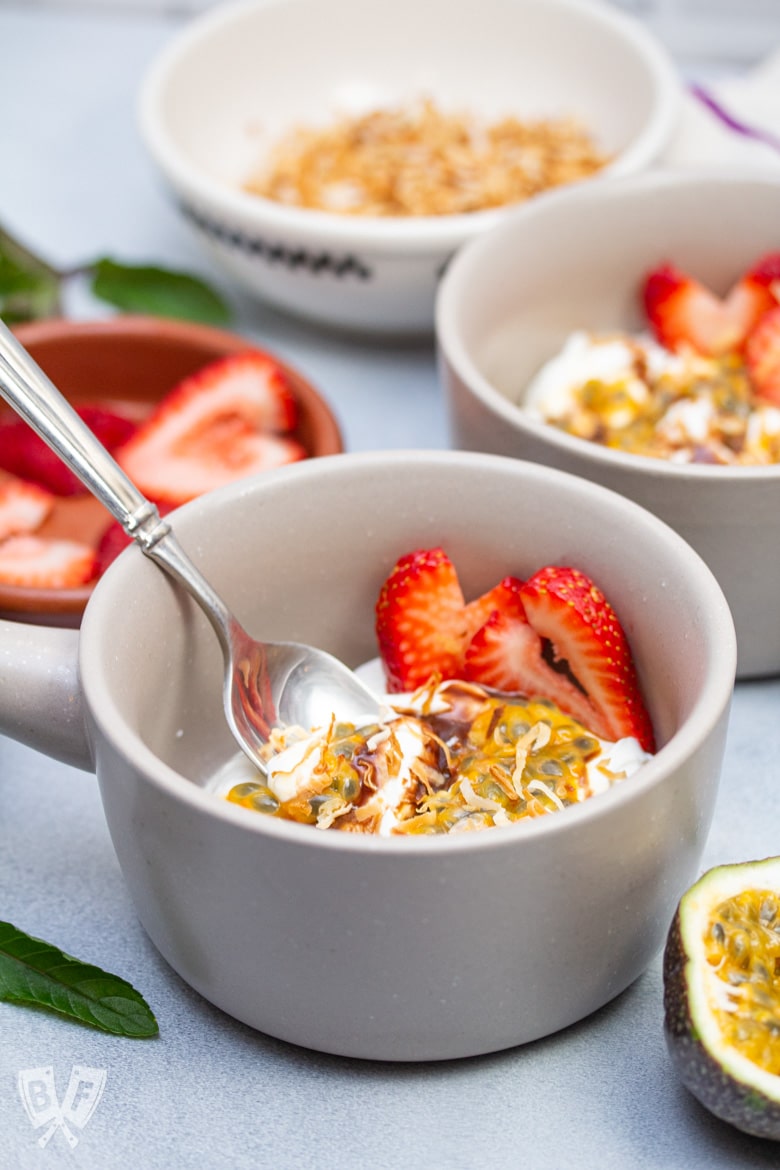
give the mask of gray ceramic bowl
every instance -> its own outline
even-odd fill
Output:
[[[553,195],[517,213],[500,228],[467,246],[454,261],[441,285],[437,306],[437,330],[441,376],[449,409],[454,443],[459,447],[514,456],[569,471],[622,493],[666,520],[703,556],[718,578],[731,607],[737,631],[739,676],[764,676],[780,672],[780,623],[777,619],[777,586],[780,574],[780,465],[754,468],[678,465],[610,450],[566,434],[519,409],[527,382],[573,330],[638,330],[643,325],[637,288],[644,273],[668,259],[722,293],[764,252],[780,250],[780,181],[768,177],[656,172]],[[652,572],[647,585],[657,586],[659,575]]]
[[[209,778],[235,750],[221,713],[221,660],[215,637],[203,616],[135,546],[122,555],[97,584],[79,632],[0,622],[0,730],[87,768],[95,768],[114,845],[140,919],[157,948],[180,975],[211,1002],[257,1029],[311,1048],[365,1058],[415,1060],[460,1057],[506,1048],[561,1029],[600,1007],[639,975],[662,944],[679,896],[696,876],[715,801],[734,674],[735,636],[723,595],[703,562],[665,524],[614,494],[557,472],[509,459],[460,452],[338,455],[298,464],[202,497],[171,516],[181,540],[236,613],[255,635],[317,643],[354,665],[374,655],[373,610],[380,585],[400,554],[440,543],[451,553],[468,595],[482,592],[507,572],[525,575],[547,563],[570,563],[591,574],[613,600],[633,646],[661,750],[638,774],[589,802],[525,825],[442,838],[369,838],[284,822],[231,805],[205,789]],[[647,587],[659,575],[665,589]]]

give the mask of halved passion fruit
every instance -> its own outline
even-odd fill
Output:
[[[682,897],[667,940],[664,958],[664,995],[666,1040],[674,1065],[685,1085],[711,1112],[745,1132],[780,1141],[780,857],[752,862],[722,866],[709,871]]]

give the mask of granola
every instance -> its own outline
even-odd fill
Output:
[[[430,98],[413,104],[340,118],[328,127],[296,127],[275,146],[262,168],[247,181],[245,190],[282,204],[345,215],[387,217],[438,216],[468,213],[518,202],[547,189],[586,178],[605,166],[610,158],[596,147],[592,134],[573,117],[524,122],[512,116],[488,123],[468,114],[442,111]]]

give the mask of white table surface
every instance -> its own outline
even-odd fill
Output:
[[[779,1147],[737,1133],[702,1110],[674,1077],[663,1043],[660,956],[629,990],[590,1019],[542,1042],[483,1058],[435,1065],[371,1064],[315,1054],[257,1034],[213,1008],[188,988],[159,957],[137,922],[107,833],[95,779],[0,737],[0,918],[129,979],[149,1000],[160,1021],[160,1038],[145,1043],[110,1037],[47,1013],[0,1003],[0,1168],[71,1167],[110,1170],[126,1163],[147,1170],[265,1167],[282,1170],[337,1167],[353,1170],[524,1168],[528,1170],[769,1167],[780,1165]],[[206,273],[205,262],[162,191],[134,129],[134,98],[143,69],[177,26],[175,18],[135,14],[4,9],[0,3],[0,221],[64,265],[107,253],[132,261],[157,261]],[[231,295],[237,329],[307,372],[335,406],[349,449],[449,446],[431,343],[381,344],[336,338]],[[779,680],[737,687],[719,803],[702,867],[780,852]],[[103,1098],[72,1149],[60,1128],[41,1149],[16,1083],[21,1071],[52,1066],[60,1103],[75,1065],[106,1070]],[[77,292],[69,306],[73,316],[97,315],[102,311]]]

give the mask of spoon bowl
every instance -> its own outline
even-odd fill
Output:
[[[376,698],[347,667],[326,652],[295,643],[266,643],[251,638],[179,544],[167,519],[162,519],[155,504],[147,500],[13,334],[0,321],[0,393],[81,480],[118,521],[147,557],[179,583],[206,614],[220,642],[224,663],[223,703],[228,724],[241,749],[261,771],[266,772],[262,751],[274,727],[294,725],[308,728],[326,723],[333,717],[346,721],[368,722],[380,716],[383,709]]]

